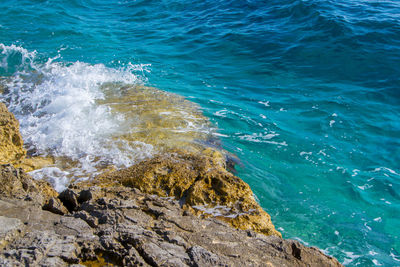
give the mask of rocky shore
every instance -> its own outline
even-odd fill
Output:
[[[108,171],[92,180],[74,183],[61,193],[56,192],[47,181],[32,179],[23,169],[30,170],[43,164],[43,160],[39,159],[40,164],[36,164],[34,159],[26,159],[18,129],[18,123],[1,102],[0,105],[0,168],[0,266],[7,266],[286,266],[341,266],[336,259],[325,255],[316,248],[307,247],[296,241],[283,239],[272,223],[269,216],[257,203],[249,186],[239,178],[228,172],[224,158],[217,150],[210,148],[195,153],[184,151],[171,151],[141,162],[127,169]]]

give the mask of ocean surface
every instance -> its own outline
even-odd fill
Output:
[[[124,131],[125,114],[114,112],[99,100],[108,101],[104,87],[110,84],[115,98],[120,84],[143,85],[178,94],[198,105],[211,122],[210,133],[219,138],[222,146],[240,160],[236,167],[237,175],[249,184],[261,204],[285,238],[297,239],[307,245],[316,246],[348,266],[400,266],[400,1],[349,0],[269,1],[245,0],[195,0],[189,1],[167,0],[67,0],[1,0],[0,6],[0,97],[19,118],[27,149],[36,155],[49,155],[68,158],[77,163],[67,169],[56,167],[46,168],[32,174],[45,175],[60,191],[73,175],[84,177],[95,170],[94,162],[110,162],[119,167],[127,166],[153,155],[157,148],[144,142],[109,143],[110,137]]]

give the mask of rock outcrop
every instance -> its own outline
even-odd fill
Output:
[[[6,180],[15,177],[17,189],[10,186],[0,191],[0,243],[2,247],[0,254],[0,266],[160,266],[341,266],[336,260],[325,255],[316,248],[308,248],[296,241],[282,239],[276,236],[268,236],[249,230],[237,230],[214,218],[200,218],[181,208],[179,202],[169,197],[164,198],[144,193],[138,189],[123,186],[91,187],[85,188],[71,187],[58,196],[70,211],[64,215],[44,210],[41,199],[49,199],[52,195],[45,190],[41,191],[42,197],[20,198],[20,195],[6,194],[6,190],[17,191],[22,176],[28,180],[29,176],[22,173],[17,175],[18,171],[10,166],[2,166],[7,176]],[[26,182],[36,188],[41,188],[37,181],[31,180]],[[23,194],[37,191],[25,188]]]
[[[6,164],[4,165],[0,165],[0,195],[7,198],[14,199],[24,199],[32,201],[41,205],[43,205],[51,199],[53,198],[57,198],[58,194],[48,182],[40,180],[39,182],[34,180],[20,168],[16,169],[11,164]]]
[[[220,151],[201,145],[191,147],[183,144],[195,138],[190,134],[182,143],[164,147],[161,154],[124,170],[109,170],[93,180],[73,184],[59,195],[46,181],[34,180],[18,166],[31,170],[51,163],[51,158],[27,159],[15,117],[0,102],[0,164],[0,176],[0,266],[341,266],[335,259],[325,255],[317,249],[306,247],[296,241],[282,239],[274,227],[269,216],[257,203],[249,186],[239,178],[227,171],[225,156]],[[143,108],[145,114],[153,114]]]
[[[40,157],[26,158],[27,153],[23,146],[23,140],[20,133],[19,128],[19,122],[12,113],[8,111],[7,107],[2,103],[0,101],[0,164],[5,164],[9,163],[22,168],[26,171],[30,171],[44,167],[53,164],[53,159],[49,158]]]
[[[80,187],[89,184],[104,186],[113,184],[137,188],[144,192],[164,197],[173,197],[179,200],[184,209],[189,209],[192,213],[206,217],[214,217],[228,223],[236,228],[244,230],[251,230],[268,235],[274,235],[281,236],[272,223],[269,215],[257,203],[249,186],[244,181],[227,171],[224,164],[223,157],[220,152],[208,148],[201,154],[182,153],[164,154],[142,162],[129,168],[116,171],[98,177],[92,181],[79,184]]]
[[[0,155],[0,164],[11,163],[15,164],[18,163],[25,157],[26,153],[25,149],[23,147],[23,140],[20,134],[19,129],[19,123],[13,114],[9,112],[7,108],[4,104],[0,102],[0,148],[1,146]]]

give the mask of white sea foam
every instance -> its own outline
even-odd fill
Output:
[[[279,135],[275,133],[267,133],[263,134],[259,133],[254,133],[250,135],[246,135],[240,136],[240,139],[242,139],[255,142],[262,142],[264,140],[268,140],[273,138]]]
[[[367,222],[365,222],[364,225],[368,231],[371,231],[373,229],[371,227],[367,225]]]
[[[262,101],[257,102],[267,107],[271,106],[270,105],[269,103],[271,102],[268,101],[264,102]]]
[[[358,175],[360,171],[359,169],[353,169],[352,173],[352,177],[353,177]]]
[[[45,168],[32,173],[35,177],[46,176],[60,191],[68,182],[67,177],[71,175],[84,177],[93,172],[96,166],[106,163],[120,167],[130,165],[137,161],[150,156],[153,152],[153,146],[141,142],[120,140],[111,142],[112,137],[117,135],[122,131],[121,126],[124,122],[124,114],[113,114],[109,105],[98,104],[105,97],[101,89],[101,85],[110,83],[119,84],[139,84],[143,81],[132,72],[142,66],[129,65],[124,69],[113,69],[101,64],[92,65],[81,62],[65,63],[55,62],[57,58],[48,59],[45,63],[38,62],[36,51],[30,52],[23,48],[14,45],[8,46],[0,44],[0,68],[6,72],[13,67],[15,71],[5,82],[6,91],[3,99],[19,120],[23,137],[30,150],[40,155],[50,155],[56,157],[66,157],[77,163],[67,171],[55,167]],[[14,62],[14,66],[10,66],[10,62]],[[16,62],[21,65],[16,66]]]
[[[382,264],[377,261],[379,260],[374,259],[371,261],[375,264],[374,265],[378,266],[382,266]]]
[[[211,133],[215,136],[222,137],[229,137],[229,135],[223,134],[216,132]]]
[[[284,140],[283,142],[272,141],[270,140],[280,135],[274,132],[270,132],[272,133],[263,133],[243,134],[238,134],[239,139],[251,142],[258,143],[263,143],[272,144],[280,146],[287,146],[287,144]]]
[[[344,260],[342,264],[346,266],[347,265],[354,261],[356,259],[362,256],[360,255],[355,255],[354,252],[348,252],[344,251],[345,255],[346,255]]]
[[[374,251],[373,252],[372,250],[367,253],[372,256],[378,255],[378,253]]]
[[[8,63],[9,58],[13,56],[18,58],[18,62],[22,65],[29,66],[34,69],[33,61],[37,54],[37,52],[35,51],[30,52],[24,48],[13,44],[9,46],[3,45],[5,44],[0,43],[0,48],[2,57],[0,63],[0,68],[5,69],[3,70],[8,71],[9,66]]]
[[[367,184],[365,184],[361,186],[357,186],[358,188],[362,190],[366,190],[371,188],[374,186]]]
[[[65,189],[69,181],[68,176],[71,174],[56,167],[48,167],[30,172],[31,176],[35,179],[41,179],[45,178],[47,180],[52,184],[56,191],[61,191]]]
[[[213,114],[220,117],[226,117],[226,116],[228,112],[226,109],[222,109],[224,110],[217,111]]]
[[[393,170],[389,168],[385,167],[380,167],[376,168],[372,171],[375,172],[386,171],[394,175],[396,175],[400,176],[400,174]]]
[[[400,257],[395,255],[391,250],[390,254],[391,258],[396,261],[400,262]]]
[[[373,219],[375,222],[382,222],[382,218],[381,217],[378,217]]]

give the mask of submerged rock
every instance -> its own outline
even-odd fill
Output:
[[[28,172],[50,166],[54,164],[54,159],[50,157],[45,157],[35,156],[37,157],[23,158],[19,163],[15,164],[15,165],[21,168],[25,171]]]
[[[181,205],[195,214],[201,214],[205,217],[213,217],[226,222],[236,228],[244,230],[251,230],[268,235],[274,235],[281,236],[272,223],[270,217],[259,205],[255,200],[249,185],[226,170],[222,160],[224,158],[220,152],[207,150],[200,154],[179,152],[160,155],[135,165],[129,168],[116,171],[103,175],[89,182],[84,182],[78,185],[91,184],[103,186],[114,184],[137,188],[144,192],[164,197],[173,197],[180,201]]]
[[[48,130],[43,131],[39,124],[47,121],[37,115],[43,113],[46,117],[45,111],[38,112],[36,108],[33,117],[38,125],[31,126],[42,134],[53,134],[58,131],[55,138],[49,138],[49,144],[43,144],[41,137],[37,150],[34,143],[29,143],[28,155],[39,154],[46,157],[25,158],[21,155],[20,160],[12,161],[5,159],[4,163],[10,162],[26,171],[30,171],[51,165],[59,170],[55,173],[48,171],[37,172],[51,180],[63,176],[67,180],[92,177],[114,167],[126,167],[149,158],[158,153],[169,153],[175,150],[183,150],[193,153],[197,153],[209,146],[218,146],[218,140],[213,134],[215,130],[207,117],[204,116],[199,106],[179,95],[150,87],[111,82],[99,85],[102,97],[96,98],[92,108],[102,110],[105,122],[97,126],[88,121],[92,117],[83,119],[90,125],[83,125],[85,134],[82,139],[77,137],[80,133],[77,126],[72,125],[73,131],[70,136],[68,127],[58,127],[50,125]],[[21,109],[30,109],[29,104],[25,103]],[[9,96],[9,89],[6,87],[6,96]],[[30,116],[20,115],[29,120]],[[64,124],[70,122],[63,120]],[[82,141],[82,145],[76,145]]]
[[[206,143],[212,142],[213,138],[212,134],[214,130],[208,118],[203,115],[201,109],[197,104],[187,100],[182,96],[150,87],[143,86],[125,85],[114,83],[107,83],[102,85],[102,90],[105,95],[104,100],[97,100],[98,104],[109,106],[116,117],[123,117],[123,130],[120,135],[114,137],[119,142],[124,141],[132,144],[140,142],[152,145],[156,151],[168,151],[176,149],[185,150],[192,152],[197,152],[203,150]]]

